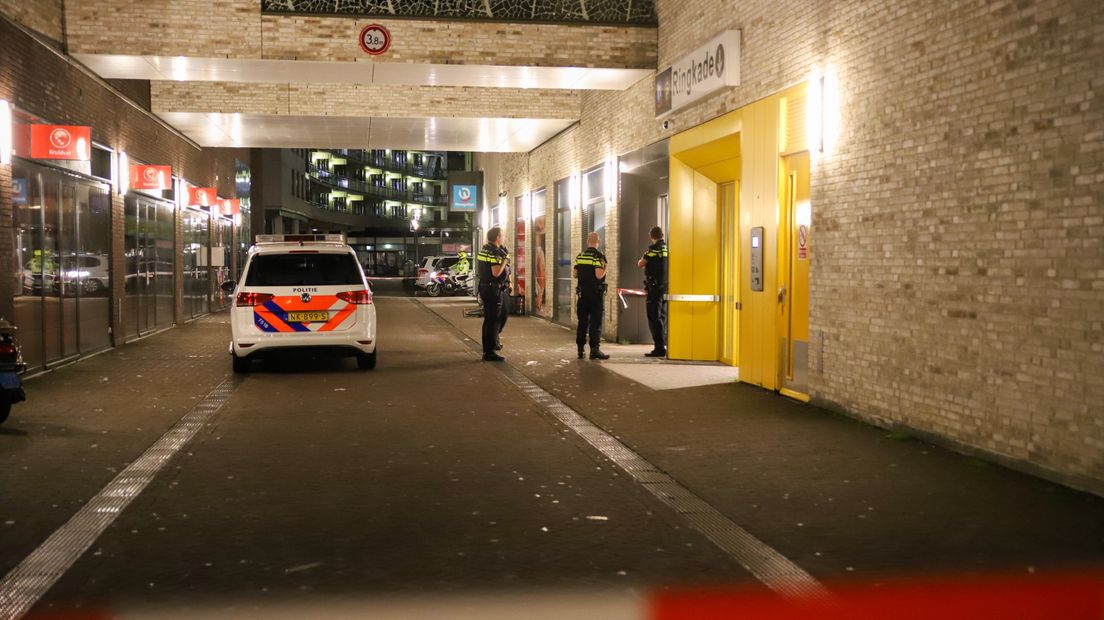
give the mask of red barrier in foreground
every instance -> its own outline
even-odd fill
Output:
[[[1104,620],[1104,575],[1079,574],[1041,577],[981,578],[912,582],[894,582],[879,586],[829,585],[831,596],[823,600],[795,601],[768,592],[745,590],[680,590],[654,593],[650,607],[650,620],[704,620],[738,618],[742,620],[849,620],[872,619],[915,620],[974,620],[985,619],[1046,620]]]

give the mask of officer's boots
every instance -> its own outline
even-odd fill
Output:
[[[585,354],[584,345],[578,345],[578,359],[583,359],[585,358]]]
[[[592,347],[589,358],[592,360],[606,360],[611,357],[607,354],[603,353],[598,347]]]

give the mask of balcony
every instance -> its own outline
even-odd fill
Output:
[[[385,156],[375,156],[372,152],[358,149],[338,149],[326,151],[352,162],[374,168],[429,180],[443,181],[448,179],[448,169],[445,165],[431,167],[424,164],[404,163],[397,162]]]
[[[308,176],[312,179],[328,187],[343,191],[348,191],[374,198],[410,204],[437,207],[444,207],[448,205],[448,197],[444,195],[398,190],[390,187],[373,185],[360,179],[352,179],[338,175],[329,170],[308,162],[306,168]]]

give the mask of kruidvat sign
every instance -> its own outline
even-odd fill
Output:
[[[91,144],[90,127],[84,126],[67,126],[34,124],[30,126],[30,157],[36,159],[69,160],[88,161],[91,157]]]
[[[661,118],[721,89],[738,85],[740,77],[740,30],[727,30],[687,56],[658,73],[656,77],[655,106],[655,118]]]
[[[132,189],[141,190],[165,190],[172,189],[171,177],[172,175],[171,166],[157,165],[147,165],[131,164],[129,167],[129,175],[130,185]]]

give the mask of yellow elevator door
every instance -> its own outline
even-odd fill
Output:
[[[722,321],[721,330],[722,338],[721,361],[734,366],[739,366],[740,243],[739,212],[737,201],[738,191],[737,182],[723,183],[719,188],[721,234],[722,280],[721,287]]]
[[[809,317],[809,284],[811,252],[811,210],[809,186],[810,162],[808,152],[782,157],[779,224],[779,288],[778,295],[780,319],[778,323],[780,353],[779,384],[784,395],[808,401]]]

